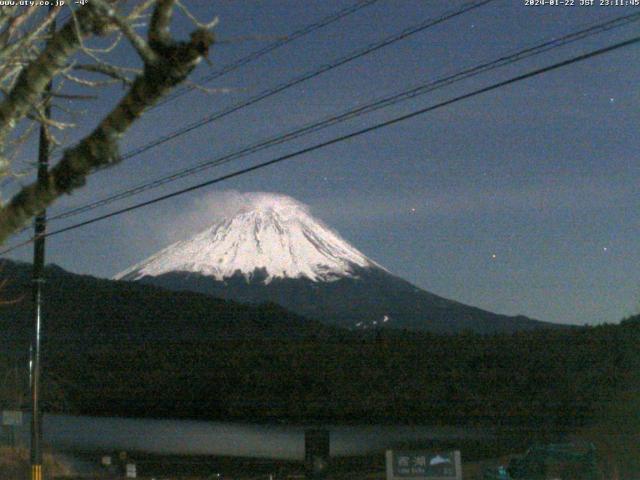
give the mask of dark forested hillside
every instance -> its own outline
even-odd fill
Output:
[[[480,424],[575,430],[593,425],[633,425],[625,416],[638,391],[640,318],[629,319],[619,325],[487,335],[443,335],[387,330],[360,332],[330,329],[291,314],[273,305],[252,307],[185,292],[169,292],[155,287],[75,276],[54,268],[48,272],[44,352],[45,381],[57,388],[44,389],[51,395],[64,396],[64,403],[49,397],[49,405],[63,405],[70,411],[84,414],[256,420]],[[3,349],[26,352],[29,312],[26,301],[0,307]],[[28,277],[18,275],[19,266],[6,266],[3,273],[13,279],[3,293],[9,298],[18,298],[28,286]]]
[[[161,288],[71,274],[55,266],[46,268],[47,281],[44,286],[44,342],[68,344],[83,348],[96,347],[103,343],[120,343],[123,350],[130,345],[176,342],[193,339],[205,340],[212,336],[237,337],[251,337],[256,331],[261,337],[272,335],[280,336],[284,334],[293,337],[319,334],[330,331],[317,322],[304,319],[273,304],[246,305],[189,292],[171,292]],[[4,334],[2,339],[16,345],[27,342],[27,325],[30,321],[31,295],[30,265],[3,261],[0,276],[7,280],[1,294],[7,302],[0,306],[0,326]]]
[[[125,348],[107,342],[88,351],[82,360],[70,352],[58,356],[51,363],[52,370],[72,381],[76,387],[68,391],[72,402],[83,413],[101,413],[209,418],[242,418],[260,420],[379,422],[510,425],[572,429],[600,419],[612,402],[621,399],[622,392],[633,392],[639,362],[635,346],[640,338],[640,323],[632,323],[567,332],[544,332],[486,337],[471,335],[450,336],[386,334],[357,338],[349,334],[335,334],[330,337],[293,339],[255,336],[244,339],[227,339],[215,337],[190,342],[129,345]]]
[[[300,315],[321,321],[325,324],[354,329],[379,328],[390,328],[451,334],[467,330],[479,333],[506,333],[543,328],[564,328],[560,325],[532,319],[524,316],[510,316],[498,314],[450,300],[421,289],[404,280],[381,269],[365,269],[353,267],[354,277],[345,277],[329,282],[316,282],[303,278],[274,278],[264,283],[265,272],[255,272],[250,282],[240,273],[222,280],[192,272],[174,272],[156,276],[143,276],[139,282],[179,291],[193,291],[246,303],[274,302]]]

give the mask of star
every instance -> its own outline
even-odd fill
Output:
[[[614,103],[615,102],[615,98],[614,97],[610,97],[609,100],[610,103]]]
[[[410,209],[412,213],[415,213],[416,212],[416,208],[412,208]]]
[[[603,247],[603,251],[606,252],[608,251],[608,247]]]
[[[495,253],[491,255],[492,259],[496,259],[497,257],[497,256]]]

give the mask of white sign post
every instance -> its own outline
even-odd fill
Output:
[[[137,472],[136,465],[131,463],[130,463],[126,465],[126,478],[137,478]]]
[[[22,426],[23,420],[23,414],[21,411],[5,410],[2,413],[2,425],[10,427],[17,427]]]
[[[462,480],[462,475],[461,456],[460,451],[440,452],[414,451],[398,451],[386,450],[386,480]]]
[[[21,411],[7,410],[3,410],[2,413],[2,426],[8,430],[9,439],[9,445],[14,447],[16,442],[15,439],[16,435],[16,431],[23,423],[23,414]]]

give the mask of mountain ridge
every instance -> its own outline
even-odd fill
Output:
[[[256,193],[244,195],[245,204],[236,211],[189,239],[175,243],[119,274],[116,279],[136,281],[175,290],[188,290],[247,303],[274,302],[293,312],[305,317],[319,320],[326,324],[352,329],[387,328],[422,330],[440,333],[455,333],[466,330],[482,333],[511,332],[555,325],[525,317],[501,315],[448,299],[419,288],[403,279],[394,275],[352,246],[337,233],[311,215],[308,207],[285,195]]]
[[[255,281],[248,281],[244,275],[238,275],[219,281],[207,276],[191,272],[171,272],[155,277],[141,277],[138,282],[162,287],[171,290],[193,291],[248,304],[273,302],[303,317],[318,320],[327,325],[358,330],[389,328],[451,334],[469,331],[480,333],[509,333],[540,328],[564,328],[565,326],[529,318],[522,315],[513,316],[498,314],[451,300],[421,289],[406,281],[380,270],[355,270],[355,276],[329,282],[319,283],[303,279],[275,279],[266,284],[260,282],[260,271],[256,272]]]

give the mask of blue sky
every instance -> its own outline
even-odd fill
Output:
[[[362,251],[396,274],[434,293],[493,311],[565,323],[593,324],[616,321],[637,311],[640,304],[639,182],[640,47],[631,47],[463,101],[449,107],[218,185],[49,239],[46,259],[74,272],[108,277],[168,244],[206,227],[208,210],[212,218],[219,214],[221,191],[272,191],[287,194],[309,205],[313,212]],[[84,189],[53,206],[52,214],[220,155],[387,94],[391,94],[606,19],[638,11],[639,7],[526,7],[524,1],[498,0],[297,86],[93,176]],[[296,41],[206,86],[231,89],[229,93],[209,94],[195,91],[148,113],[123,140],[123,152],[433,16],[466,3],[455,1],[382,1]],[[634,36],[637,23],[483,75],[212,170],[122,202],[51,226],[56,228],[198,182],[435,103],[532,69]],[[274,37],[285,35],[349,4],[345,1],[190,2],[201,18],[219,15],[218,39],[231,41],[248,35]],[[269,43],[261,40],[214,45],[209,60],[192,75],[193,80]],[[115,87],[89,108],[84,130],[123,93]],[[13,253],[11,258],[30,259],[30,247]],[[178,17],[175,31],[186,32],[189,25]],[[120,61],[133,63],[132,54],[122,51]]]

